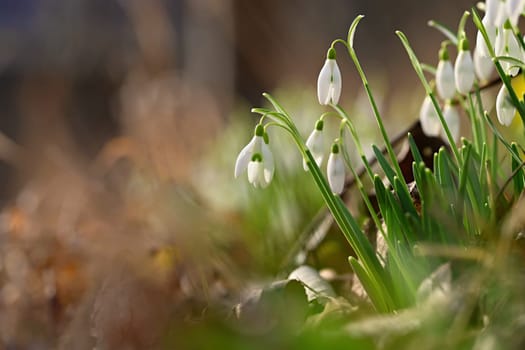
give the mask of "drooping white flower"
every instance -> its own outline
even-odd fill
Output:
[[[463,94],[468,94],[472,88],[475,79],[475,75],[473,62],[471,54],[469,50],[468,42],[466,38],[465,38],[460,41],[459,46],[459,52],[455,62],[454,68],[454,72],[456,87],[459,92]]]
[[[515,26],[518,22],[519,18],[522,13],[524,8],[525,2],[524,0],[506,0],[505,5],[506,9],[506,13],[512,25]]]
[[[508,90],[505,85],[502,85],[498,93],[496,100],[496,111],[498,120],[501,124],[505,126],[509,126],[512,122],[515,116],[516,112],[516,108],[513,103]]]
[[[330,155],[327,164],[327,175],[329,184],[331,189],[333,193],[337,194],[341,194],[344,188],[345,178],[345,168],[343,158],[339,149],[339,145],[336,141],[332,146]]]
[[[521,61],[523,60],[523,53],[521,47],[514,34],[512,28],[510,21],[506,21],[504,25],[503,24],[503,29],[499,31],[496,37],[495,52],[497,56],[505,56],[509,57],[514,58]],[[505,73],[511,76],[515,76],[519,71],[519,67],[515,66],[512,62],[501,60],[500,62],[502,67],[505,71]]]
[[[487,33],[488,38],[492,46],[494,47],[497,34],[497,28],[494,23],[490,21],[488,16],[486,14],[482,21]],[[488,49],[487,45],[481,31],[478,30],[476,38],[476,45],[475,50],[482,56],[486,57],[490,57],[490,53]]]
[[[436,85],[437,91],[439,95],[442,99],[451,99],[455,94],[456,90],[454,74],[454,69],[450,61],[447,48],[443,46],[439,54],[439,61],[436,72]]]
[[[424,99],[420,111],[420,121],[422,129],[425,135],[434,137],[439,135],[441,129],[441,125],[438,114],[432,102],[431,98],[427,95]]]
[[[493,73],[494,69],[494,64],[489,56],[485,56],[480,53],[476,48],[474,51],[473,59],[476,75],[481,82],[485,82],[489,81]]]
[[[256,128],[252,139],[241,151],[238,156],[236,162],[234,175],[236,178],[240,175],[247,169],[248,171],[248,180],[256,187],[266,187],[272,180],[275,168],[273,156],[271,151],[268,146],[268,136],[265,132],[263,127],[260,123]]]
[[[334,49],[330,48],[327,53],[327,57],[318,77],[317,88],[318,98],[320,105],[338,104],[341,93],[342,85],[342,80],[339,68],[335,59],[336,53]]]
[[[443,110],[443,116],[446,123],[449,129],[453,139],[456,143],[459,139],[460,135],[460,118],[457,106],[453,105],[450,101],[447,101]],[[448,141],[443,129],[442,138],[446,141]]]
[[[321,166],[322,161],[324,157],[324,144],[323,127],[324,125],[323,120],[317,120],[316,124],[314,129],[309,136],[306,142],[306,146],[310,151],[318,166]],[[307,161],[303,159],[303,167],[305,171],[308,171]]]
[[[234,175],[236,179],[239,176],[247,169],[248,165],[252,158],[255,153],[261,153],[262,144],[265,142],[263,137],[264,133],[264,128],[260,123],[255,127],[254,135],[248,144],[242,149],[236,160]]]

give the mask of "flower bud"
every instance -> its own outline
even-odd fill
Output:
[[[451,63],[448,55],[448,51],[446,47],[442,47],[440,51],[440,57],[436,72],[436,88],[439,95],[442,99],[451,99],[455,94],[456,90],[454,74],[454,69]]]
[[[438,136],[441,130],[441,125],[438,114],[432,102],[431,98],[427,95],[423,101],[420,111],[420,121],[422,129],[425,135],[433,137]]]
[[[310,151],[318,166],[321,166],[322,161],[324,157],[324,148],[323,125],[323,120],[318,120],[314,129],[309,136],[306,142],[306,146]],[[303,160],[303,167],[306,172],[308,167],[306,162],[307,161]]]
[[[319,103],[322,105],[334,104],[334,105],[338,104],[342,87],[342,80],[340,71],[335,58],[335,50],[331,48],[327,52],[327,57],[318,77],[317,90]]]
[[[459,46],[459,52],[455,62],[454,70],[454,74],[457,91],[458,91],[462,94],[468,94],[472,88],[475,78],[474,66],[471,54],[468,47],[468,43],[467,39],[461,39]]]
[[[505,85],[502,85],[498,93],[496,100],[496,111],[498,120],[501,124],[505,126],[509,126],[512,122],[515,116],[516,112],[516,108],[513,103],[508,90]]]
[[[344,188],[345,178],[345,169],[344,162],[342,156],[340,152],[338,143],[334,143],[332,146],[330,155],[328,160],[327,167],[327,175],[329,184],[331,189],[333,193],[337,194],[341,194]]]

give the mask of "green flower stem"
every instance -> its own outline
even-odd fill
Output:
[[[404,187],[408,190],[405,180],[397,159],[396,155],[390,142],[390,140],[385,128],[378,108],[369,85],[368,81],[355,52],[353,45],[355,31],[359,22],[364,16],[357,16],[351,25],[348,34],[348,52],[358,72],[361,79],[373,111],[377,123],[384,141],[391,162],[394,167],[398,177],[401,181]]]
[[[260,114],[261,116],[259,123],[263,123],[264,119],[268,118],[272,120],[277,123],[281,123],[289,127],[291,127],[291,123],[286,116],[281,113],[275,112],[267,109],[261,108],[252,108],[251,111],[253,113]]]
[[[464,11],[464,12],[460,20],[458,27],[457,35],[457,39],[456,46],[457,46],[460,40],[464,37],[465,37],[465,28],[466,22],[470,14],[468,11]]]
[[[308,149],[302,149],[307,160],[307,165],[327,205],[335,220],[357,256],[366,272],[367,276],[372,280],[375,291],[370,291],[368,295],[370,296],[375,307],[381,312],[389,312],[395,309],[395,305],[390,296],[389,291],[385,283],[385,273],[372,247],[359,227],[340,198],[332,193],[327,182]]]
[[[428,26],[429,26],[437,30],[443,34],[443,35],[449,39],[452,44],[457,45],[458,43],[458,39],[455,33],[454,33],[448,28],[446,26],[439,22],[434,20],[431,20],[427,22]]]
[[[484,87],[479,87],[475,84],[475,92],[478,109],[476,115],[478,119],[479,129],[480,127],[481,139],[482,139],[484,144],[488,144],[486,130],[483,117],[484,111],[483,105],[481,97],[481,89]]]
[[[269,113],[264,110],[260,111],[256,108],[254,111],[264,112],[266,114],[271,115],[278,114],[284,129],[289,133],[296,144],[305,160],[315,182],[320,191],[325,202],[345,237],[356,254],[362,265],[364,271],[366,271],[366,276],[359,276],[367,279],[367,285],[375,290],[367,290],[368,294],[377,310],[381,312],[389,312],[396,309],[396,305],[391,296],[386,282],[387,280],[385,272],[373,248],[356,221],[349,212],[341,198],[333,194],[322,172],[315,161],[291,118],[281,105],[270,94],[264,93],[263,96],[268,99],[275,108],[278,113]]]
[[[437,71],[435,67],[431,65],[423,63],[421,63],[421,67],[423,71],[435,76]]]
[[[446,135],[448,141],[451,146],[451,148],[458,165],[461,164],[461,156],[457,148],[458,147],[454,147],[455,143],[454,139],[446,122],[444,118],[443,114],[436,97],[431,88],[427,80],[424,75],[421,65],[417,57],[411,47],[406,36],[400,31],[396,31],[396,33],[402,42],[409,57],[415,71],[423,85],[428,96],[430,97],[435,109],[438,113],[439,118]]]
[[[366,171],[372,181],[374,176],[374,175],[371,169],[371,166],[366,157],[360,139],[356,130],[354,126],[346,112],[338,105],[331,105],[339,114],[342,118],[342,122],[349,130],[351,134],[360,156],[363,161]]]
[[[521,160],[513,151],[511,145],[505,139],[494,124],[489,115],[485,111],[484,116],[486,121],[492,131],[494,136],[493,147],[493,153],[491,158],[494,164],[493,167],[496,169],[492,172],[495,176],[497,173],[497,168],[499,165],[497,155],[497,141],[499,140],[504,146],[510,154],[517,162],[521,162]]]
[[[324,120],[325,118],[326,117],[331,116],[336,117],[339,121],[344,118],[339,114],[335,112],[329,111],[330,112],[325,112],[320,116],[319,120]]]
[[[386,233],[383,228],[383,226],[377,214],[370,201],[368,193],[366,192],[363,184],[359,176],[352,165],[348,151],[346,147],[342,147],[342,151],[343,157],[355,180],[356,185],[369,212],[376,226],[380,231],[383,236],[386,240]],[[343,121],[340,131],[341,136],[341,140],[344,140],[344,127],[346,123]]]
[[[301,135],[300,134],[292,119],[288,113],[286,111],[271,95],[267,93],[263,93],[263,95],[274,107],[283,117],[285,120],[287,125],[290,127],[291,131],[297,135]]]
[[[466,97],[467,101],[463,101],[464,108],[468,115],[470,120],[473,138],[474,143],[476,146],[476,150],[480,155],[485,141],[482,134],[481,130],[483,126],[480,122],[480,119],[476,111],[472,97],[470,93]],[[467,104],[468,101],[468,106]]]

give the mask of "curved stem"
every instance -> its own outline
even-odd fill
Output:
[[[337,43],[343,44],[347,49],[348,47],[348,43],[342,39],[336,39],[331,43],[330,48],[334,48]]]
[[[341,119],[345,118],[338,113],[329,111],[330,112],[325,112],[321,115],[319,119],[321,120],[325,120],[323,119],[328,116],[333,116],[339,119],[339,120],[343,120]]]
[[[350,28],[348,34],[348,52],[358,72],[361,79],[373,111],[374,116],[378,125],[386,147],[389,157],[398,177],[405,188],[408,192],[408,188],[402,172],[385,128],[374,97],[363,69],[357,56],[353,46],[355,32],[359,21],[365,16],[357,16]]]
[[[364,188],[364,186],[359,176],[355,170],[351,163],[350,157],[346,148],[347,147],[342,147],[343,158],[346,164],[350,170],[353,176],[354,180],[366,206],[376,226],[380,231],[382,235],[386,238],[386,234],[380,221],[375,209],[370,201],[369,197]],[[344,127],[340,131],[342,140],[344,137]]]
[[[346,112],[338,105],[330,105],[342,116],[342,123],[347,126],[351,134],[360,156],[363,160],[363,163],[367,172],[372,180],[374,176],[367,158],[366,157],[359,137],[357,132],[354,126]]]
[[[291,133],[291,131],[287,126],[277,122],[269,122],[264,125],[264,130],[266,133],[267,128],[273,126],[279,127],[286,130],[287,132]]]

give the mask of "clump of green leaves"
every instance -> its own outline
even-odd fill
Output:
[[[512,79],[522,79],[519,68],[523,69],[523,52],[525,45],[513,19],[514,9],[506,8],[508,20],[498,26],[495,37],[491,36],[494,19],[482,20],[473,8],[473,21],[479,32],[474,54],[477,61],[471,58],[464,28],[471,13],[465,12],[455,33],[436,22],[430,23],[447,36],[443,43],[437,68],[420,63],[403,32],[397,33],[425,90],[425,123],[432,112],[438,127],[426,128],[448,144],[434,154],[432,167],[424,162],[420,149],[409,133],[407,137],[413,159],[412,168],[413,184],[407,182],[385,128],[371,88],[354,49],[353,40],[361,15],[351,25],[346,39],[337,39],[332,42],[318,80],[318,95],[320,103],[329,107],[332,111],[322,114],[306,143],[291,116],[279,102],[268,94],[264,94],[273,108],[253,108],[253,112],[261,116],[257,129],[262,138],[268,128],[276,126],[284,130],[292,137],[330,212],[355,253],[348,259],[375,310],[380,313],[396,313],[388,318],[370,322],[371,328],[364,325],[348,325],[346,331],[360,337],[374,336],[379,328],[387,339],[384,344],[396,344],[397,338],[418,339],[414,332],[423,331],[430,325],[440,328],[449,346],[499,344],[520,331],[523,305],[512,291],[523,290],[523,284],[513,281],[525,272],[525,267],[520,258],[525,251],[521,245],[525,223],[519,218],[525,202],[523,195],[525,177],[521,138],[510,139],[501,133],[490,114],[493,105],[485,105],[480,93],[491,84],[486,82],[487,68],[480,74],[479,58],[490,59],[507,96],[497,98],[496,109],[498,120],[505,125],[511,124],[515,112],[525,121],[525,105],[520,98],[522,92],[515,89]],[[336,47],[339,43],[344,47],[359,73],[385,146],[384,152],[374,145],[372,149],[380,169],[375,170],[365,154],[358,131],[351,118],[339,102],[342,80],[336,61]],[[349,170],[381,238],[388,248],[386,253],[377,253],[357,219],[349,211],[340,196],[343,191],[346,171]],[[334,136],[327,164],[326,177],[321,169],[323,155],[321,137],[327,137],[322,127],[329,116],[339,120],[339,133]],[[346,138],[354,143],[365,170],[363,179],[350,159]],[[491,322],[500,319],[503,312],[516,322],[507,329]],[[501,46],[502,41],[517,40],[520,57]],[[450,61],[447,46],[455,46],[459,52],[455,70]],[[261,162],[260,149],[248,146],[242,152],[253,152],[251,162]],[[460,133],[460,114],[468,116],[470,130]],[[368,190],[373,190],[377,199],[377,208],[371,201]],[[426,79],[428,74],[435,76],[436,84]],[[254,176],[248,165],[248,176],[251,183]],[[513,2],[498,4],[511,8]],[[264,147],[271,146],[266,135]],[[365,181],[373,185],[365,189]],[[518,306],[516,310],[511,309],[514,302]],[[440,312],[430,315],[438,307]],[[467,329],[476,331],[467,335]],[[435,339],[434,345],[443,344]],[[433,90],[437,84],[438,94]]]

